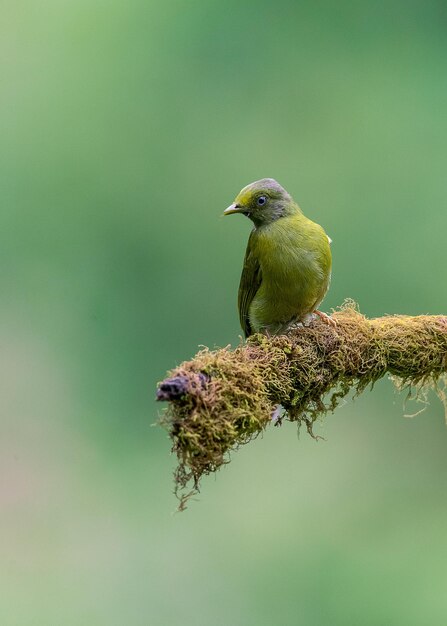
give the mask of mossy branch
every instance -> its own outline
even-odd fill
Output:
[[[176,493],[181,496],[180,508],[184,508],[187,498],[198,491],[201,476],[215,471],[229,460],[229,452],[257,436],[270,422],[276,407],[281,404],[287,413],[287,419],[305,424],[310,434],[315,420],[336,408],[340,401],[352,388],[358,394],[388,373],[392,375],[398,386],[434,387],[445,404],[445,387],[447,368],[447,316],[391,316],[369,319],[361,315],[354,303],[349,301],[332,315],[338,325],[334,328],[317,319],[305,327],[301,326],[290,329],[288,333],[270,338],[257,334],[235,349],[204,350],[169,373],[169,377],[158,385],[157,398],[170,403],[162,419],[162,424],[168,429],[179,463],[175,473]],[[191,482],[192,488],[188,494],[186,488]]]

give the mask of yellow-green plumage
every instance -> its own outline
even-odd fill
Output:
[[[244,188],[236,198],[235,202],[226,210],[226,214],[241,212],[251,218],[255,225],[249,237],[239,289],[238,305],[241,325],[246,336],[256,332],[266,332],[270,334],[280,332],[291,322],[305,320],[309,313],[315,311],[323,299],[330,283],[331,267],[330,241],[322,227],[305,217],[298,206],[284,189],[274,179],[262,179]]]

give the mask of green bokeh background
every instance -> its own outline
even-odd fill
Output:
[[[294,195],[309,216],[322,224],[333,239],[334,279],[325,304],[326,311],[352,296],[366,315],[447,313],[445,278],[447,211],[447,9],[437,0],[266,2],[68,0],[26,1],[2,4],[0,26],[2,58],[0,279],[1,283],[0,560],[0,623],[5,626],[323,625],[412,626],[443,624],[447,617],[447,436],[443,408],[435,396],[422,416],[403,418],[420,406],[405,407],[388,380],[339,409],[318,428],[327,441],[316,443],[287,423],[238,452],[218,476],[205,479],[200,497],[184,514],[174,514],[171,473],[174,466],[166,434],[156,426],[155,386],[169,368],[194,354],[199,345],[234,345],[240,336],[235,299],[249,223],[241,217],[219,219],[241,186],[259,177],[274,176]]]

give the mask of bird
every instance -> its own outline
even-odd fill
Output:
[[[336,326],[335,320],[318,309],[330,285],[332,264],[331,240],[321,226],[307,218],[289,193],[274,178],[263,178],[248,185],[241,190],[231,205],[224,211],[224,215],[242,214],[252,221],[253,227],[248,240],[238,292],[238,304],[240,323],[246,338],[255,333],[262,333],[270,336],[287,332],[291,325],[300,323],[306,325],[316,315],[329,325]]]

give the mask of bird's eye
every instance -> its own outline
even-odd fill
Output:
[[[258,206],[262,206],[266,203],[267,199],[266,197],[262,195],[257,198],[257,204]]]

